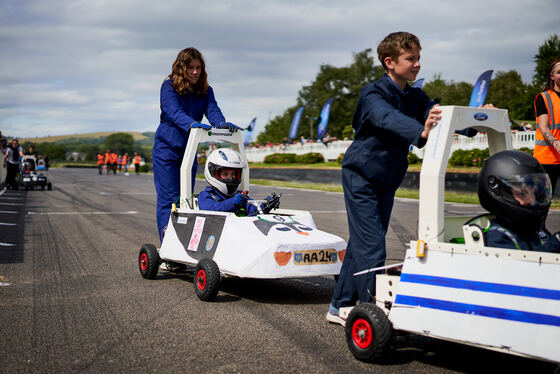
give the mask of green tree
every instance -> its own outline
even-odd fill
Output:
[[[527,99],[528,90],[519,73],[513,69],[507,72],[498,71],[490,84],[486,102],[491,103],[496,107],[508,110],[510,118],[515,119],[526,119],[527,112],[532,108],[532,103],[531,99]]]
[[[116,152],[119,154],[123,154],[127,152],[130,154],[134,152],[134,147],[135,143],[132,135],[127,133],[115,133],[106,137],[102,147],[106,149],[112,149],[110,150]]]
[[[265,130],[258,135],[257,142],[281,142],[288,134],[292,119],[295,112],[301,105],[305,107],[298,131],[298,137],[303,136],[308,137],[310,133],[310,123],[313,127],[313,136],[316,136],[317,124],[313,119],[319,117],[323,106],[330,97],[335,98],[331,107],[327,131],[333,136],[341,138],[344,128],[350,124],[360,91],[363,86],[381,77],[384,73],[382,66],[374,66],[374,59],[371,55],[371,48],[353,55],[353,63],[345,67],[337,67],[326,64],[321,65],[315,80],[309,85],[302,88],[299,92],[296,105],[287,109],[283,114],[275,117],[265,126]]]
[[[441,78],[441,74],[435,74],[432,81],[426,83],[423,88],[424,92],[433,100],[437,100],[442,105],[457,105],[466,106],[468,105],[473,87],[471,84],[464,82],[455,83],[454,81],[448,82]]]
[[[534,84],[540,90],[544,89],[547,77],[547,71],[550,64],[555,60],[560,58],[560,37],[556,34],[552,34],[543,44],[539,46],[537,54],[534,56],[535,70],[533,78]]]

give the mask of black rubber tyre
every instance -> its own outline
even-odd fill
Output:
[[[52,190],[52,184],[50,182],[47,184],[47,188],[49,191]]]
[[[204,258],[198,262],[195,269],[193,282],[195,288],[195,292],[199,299],[203,301],[213,301],[217,296],[221,279],[219,269],[216,263],[212,260],[208,258]]]
[[[372,303],[363,303],[355,307],[351,312],[346,320],[345,329],[347,345],[352,353],[358,360],[371,362],[379,359],[389,346],[392,334],[392,326],[387,316],[384,311]]]
[[[154,245],[150,244],[144,244],[141,248],[139,253],[138,262],[139,269],[142,276],[146,279],[156,279],[159,267],[161,262],[158,251]]]

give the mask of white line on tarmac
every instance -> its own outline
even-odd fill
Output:
[[[121,193],[105,192],[101,192],[98,194],[103,195],[155,195],[155,192],[129,192]]]
[[[138,212],[137,211],[115,212],[104,212],[100,211],[94,212],[38,212],[28,211],[27,214],[34,215],[101,215],[108,214],[106,215],[117,214],[126,214],[138,214]]]
[[[7,243],[0,242],[0,246],[15,246],[15,244]]]
[[[5,200],[21,200],[24,198],[18,197],[0,197],[0,199]]]
[[[320,213],[318,214],[324,213],[328,214],[333,213],[346,213],[346,210],[342,210],[326,211],[318,211],[312,210],[314,211],[310,211],[310,213]]]
[[[15,226],[18,224],[12,223],[4,223],[0,222],[0,226]]]
[[[16,214],[19,212],[15,211],[0,211],[0,213],[7,214]]]
[[[0,205],[5,205],[16,206],[20,206],[25,204],[22,203],[6,203],[0,202]]]

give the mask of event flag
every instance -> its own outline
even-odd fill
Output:
[[[297,136],[298,129],[304,108],[303,106],[298,109],[294,115],[290,129],[289,134],[289,138],[292,139],[296,138]]]
[[[493,70],[487,70],[480,75],[475,84],[472,92],[469,104],[470,107],[478,107],[484,104],[485,99],[487,94],[490,81],[492,76]]]
[[[321,121],[318,126],[317,137],[318,140],[322,139],[326,132],[329,116],[331,106],[334,99],[333,97],[330,97],[324,105],[321,112],[321,116],[320,117]]]
[[[424,78],[422,78],[413,83],[412,87],[418,88],[422,88],[423,86]]]
[[[256,117],[252,119],[246,130],[247,130],[244,141],[244,146],[248,146],[250,144],[253,131],[254,130],[257,117]]]

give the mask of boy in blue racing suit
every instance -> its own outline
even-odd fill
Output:
[[[496,154],[486,160],[478,176],[478,195],[482,206],[494,216],[490,220],[490,225],[484,230],[485,245],[491,247],[548,252],[560,252],[560,232],[553,235],[545,228],[545,223],[551,202],[552,194],[551,184],[549,178],[541,164],[533,157],[523,152],[515,151],[504,151]]]
[[[217,149],[211,152],[206,161],[204,174],[207,181],[210,185],[201,192],[198,197],[198,205],[201,210],[205,210],[233,212],[239,215],[253,216],[258,214],[258,208],[249,202],[250,199],[246,192],[236,192],[241,182],[241,177],[244,164],[239,154],[235,151],[230,149],[225,148],[223,149]],[[267,197],[268,202],[259,206],[264,214],[269,213],[271,210],[279,207],[279,197],[275,196],[271,197]]]

